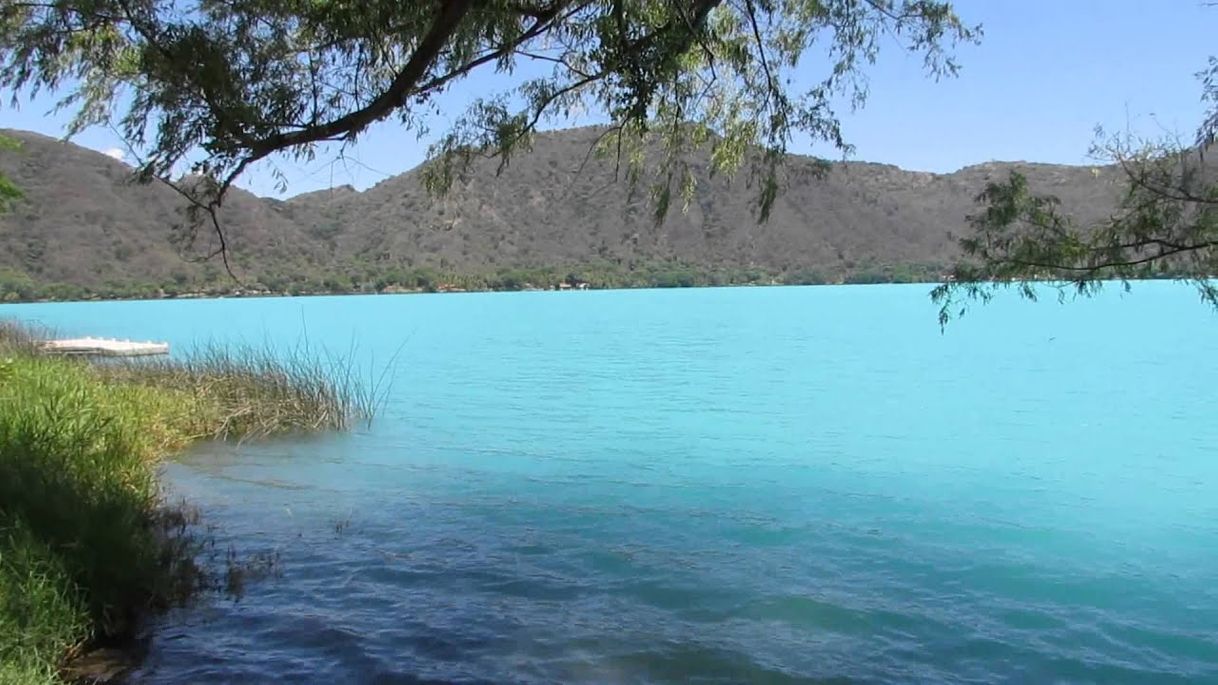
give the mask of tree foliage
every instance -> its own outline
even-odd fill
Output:
[[[1212,58],[1206,70],[1198,74],[1203,86],[1203,101],[1211,106],[1193,138],[1143,139],[1129,133],[1108,136],[1100,129],[1091,154],[1117,172],[1123,184],[1117,210],[1102,221],[1080,225],[1055,197],[1034,194],[1023,176],[1014,172],[1004,181],[989,184],[977,199],[985,208],[969,220],[974,231],[959,242],[968,259],[955,267],[952,280],[935,289],[932,296],[940,305],[941,324],[964,312],[968,300],[989,301],[999,289],[1014,288],[1029,299],[1037,299],[1037,283],[1046,282],[1055,287],[1062,297],[1093,294],[1113,279],[1129,289],[1131,279],[1168,277],[1195,283],[1203,299],[1218,308],[1218,289],[1212,280],[1218,273],[1218,170],[1211,153],[1218,131],[1218,59]]]
[[[0,174],[0,212],[7,210],[14,202],[22,197],[20,189],[8,178],[4,174]],[[19,148],[19,143],[11,138],[4,136],[0,136],[0,153],[4,153],[13,151]]]
[[[475,156],[494,155],[506,165],[514,153],[525,150],[536,127],[588,111],[603,113],[611,124],[600,145],[616,155],[627,179],[651,187],[657,217],[662,217],[676,196],[688,202],[697,189],[681,154],[696,146],[710,146],[715,171],[748,169],[758,192],[758,214],[764,219],[780,187],[782,154],[796,134],[847,149],[833,104],[861,105],[868,94],[864,72],[887,39],[922,56],[932,76],[955,74],[951,47],[980,36],[942,0],[351,0],[6,0],[0,11],[0,85],[18,92],[56,91],[75,116],[72,131],[98,124],[113,125],[140,160],[140,177],[169,181],[188,170],[198,182],[180,189],[200,213],[214,215],[228,188],[251,164],[275,155],[307,161],[327,142],[354,142],[371,124],[388,119],[423,137],[440,109],[439,96],[475,71],[498,72],[507,86],[474,102],[430,149],[429,186],[441,192],[460,179]],[[646,159],[643,141],[659,139],[660,158]],[[525,65],[542,74],[521,80],[506,78]]]

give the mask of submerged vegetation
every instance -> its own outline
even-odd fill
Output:
[[[144,614],[183,602],[207,585],[205,574],[195,563],[196,545],[187,532],[188,516],[165,505],[155,476],[158,459],[203,438],[237,439],[300,430],[341,429],[371,415],[373,394],[364,391],[348,371],[299,357],[282,364],[269,352],[209,350],[183,362],[100,364],[41,355],[29,331],[0,322],[0,685],[58,682],[66,661],[89,645],[130,639]]]

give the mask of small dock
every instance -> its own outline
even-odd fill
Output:
[[[141,342],[126,340],[86,337],[85,338],[50,340],[41,343],[41,349],[47,353],[64,355],[83,356],[126,357],[164,355],[169,353],[169,343],[146,341]]]

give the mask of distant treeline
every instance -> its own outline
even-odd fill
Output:
[[[314,273],[290,273],[270,272],[249,276],[250,270],[237,268],[238,281],[215,269],[205,281],[179,277],[160,282],[113,282],[93,287],[42,281],[23,273],[0,268],[0,301],[56,301],[98,299],[140,299],[217,296],[239,294],[300,295],[411,292],[496,291],[586,289],[673,288],[745,285],[803,285],[932,282],[942,280],[943,266],[935,264],[912,264],[861,266],[845,274],[824,273],[813,269],[779,272],[753,267],[711,268],[674,262],[660,262],[627,267],[612,263],[562,267],[506,268],[488,273],[465,273],[428,267],[382,267],[358,264],[347,268]]]

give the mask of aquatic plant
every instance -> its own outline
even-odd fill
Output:
[[[7,320],[0,320],[0,355],[6,354],[11,355],[17,353],[33,353],[36,349],[37,341],[48,337],[30,326]]]
[[[189,600],[210,583],[223,588],[240,564],[230,559],[228,580],[209,580],[195,562],[201,544],[192,537],[190,512],[165,505],[156,477],[157,460],[200,439],[258,437],[286,431],[342,429],[371,416],[376,395],[356,382],[350,366],[335,360],[310,361],[302,355],[277,357],[271,352],[211,347],[183,361],[100,363],[48,356],[37,352],[37,335],[22,327],[0,321],[0,685],[58,682],[64,663],[87,645],[131,637],[143,615]]]
[[[382,395],[381,381],[367,382],[357,376],[349,359],[327,354],[315,354],[306,344],[283,352],[269,347],[210,345],[200,348],[181,359],[129,360],[96,366],[96,372],[107,381],[146,387],[173,389],[192,397],[195,410],[190,419],[192,438],[242,439],[294,432],[325,430],[345,430],[371,418]]]
[[[195,575],[190,550],[181,548],[166,533],[152,460],[165,450],[185,445],[189,437],[181,429],[182,417],[189,415],[189,398],[172,391],[108,383],[96,376],[86,364],[31,355],[9,357],[0,373],[0,658],[5,670],[23,675],[52,672],[64,655],[90,639],[122,637],[131,633],[139,616],[150,608],[166,606],[191,592]]]

